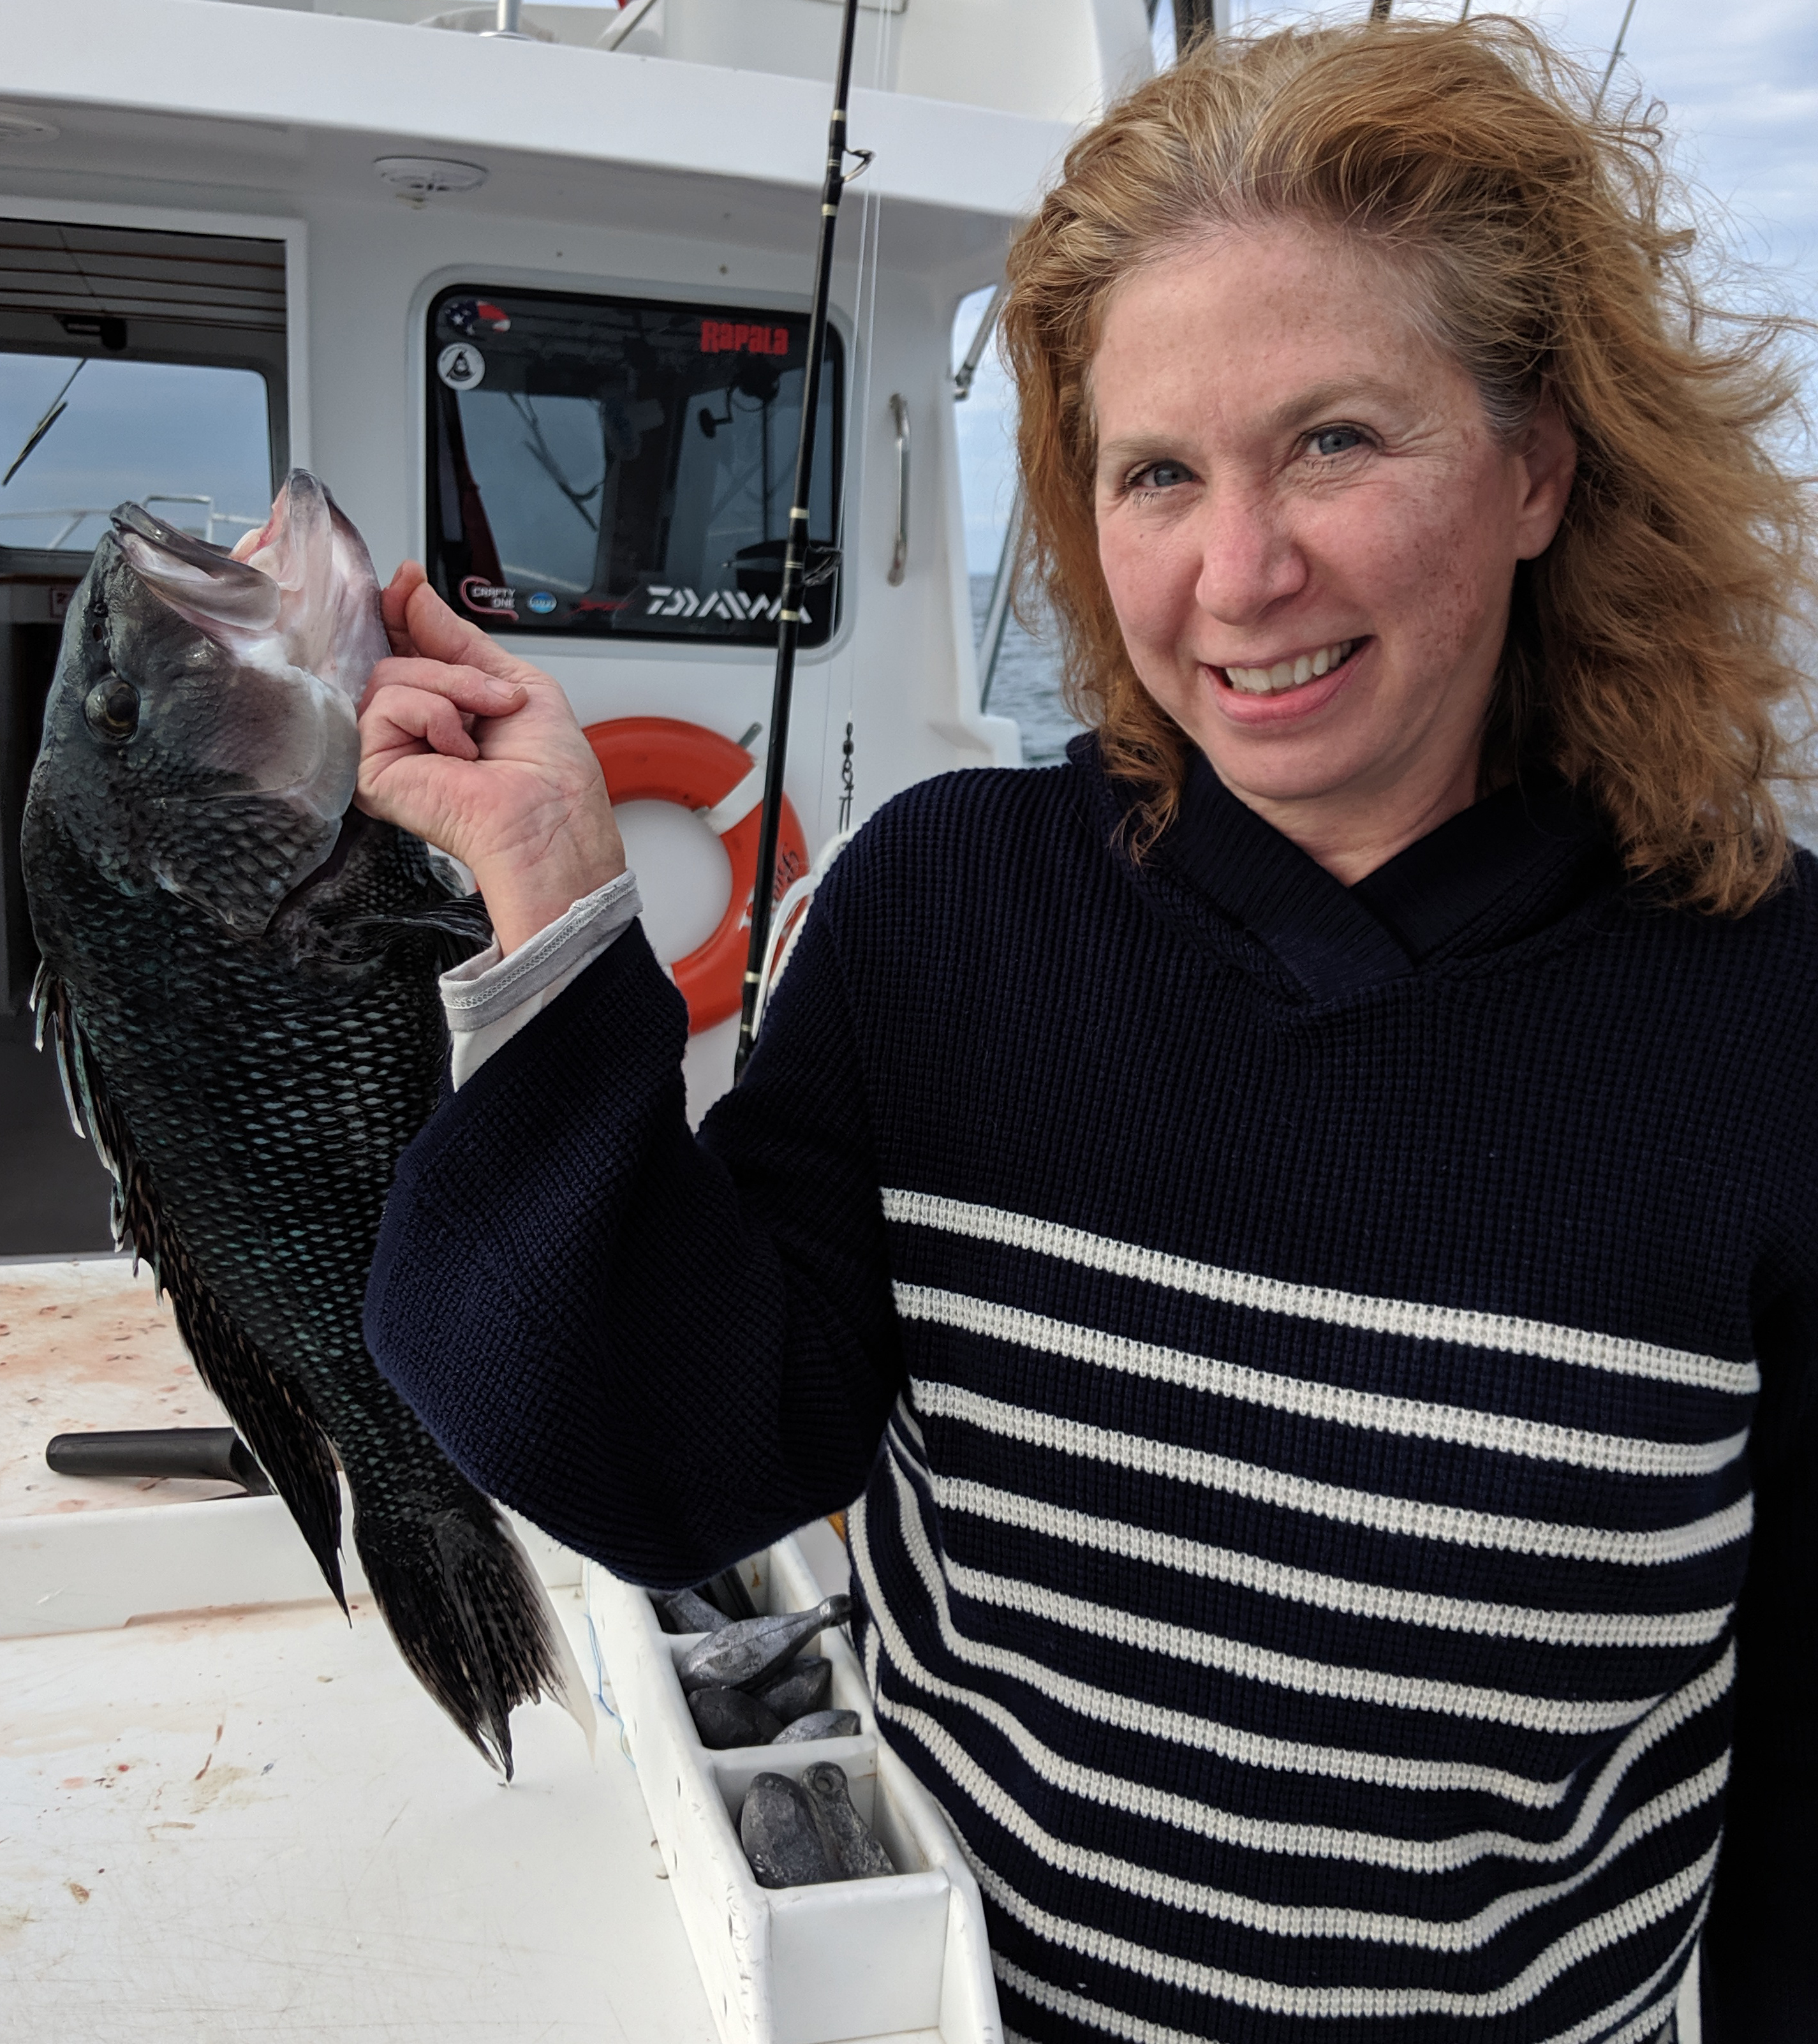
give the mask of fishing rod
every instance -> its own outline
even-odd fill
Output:
[[[775,871],[794,671],[809,552],[809,511],[822,359],[828,325],[832,266],[840,198],[848,178],[844,167],[848,153],[859,159],[856,176],[871,160],[871,152],[847,150],[847,108],[855,37],[859,0],[844,0],[821,210],[821,228],[809,324],[794,482],[782,574],[779,623],[747,966],[743,982],[740,1025],[734,1065],[735,1083],[742,1074],[755,1041],[756,1016],[772,916]]]
[[[1599,113],[1617,63],[1622,54],[1626,36],[1635,9],[1635,0],[1628,0],[1614,44],[1593,102],[1593,114]]]

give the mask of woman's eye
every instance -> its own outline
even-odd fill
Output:
[[[1347,426],[1333,426],[1320,429],[1313,435],[1309,444],[1313,452],[1320,456],[1331,458],[1351,451],[1363,444],[1363,436],[1359,429]]]
[[[1169,462],[1154,463],[1138,471],[1131,479],[1131,486],[1140,494],[1171,489],[1190,479],[1190,472],[1184,465]]]

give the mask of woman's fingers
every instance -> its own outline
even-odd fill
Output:
[[[459,707],[448,693],[393,683],[375,691],[362,719],[362,781],[365,781],[369,763],[376,778],[397,757],[430,751],[464,760],[477,759],[481,753]]]
[[[362,714],[363,721],[372,712],[382,694],[399,688],[444,697],[463,712],[475,716],[493,717],[508,716],[526,702],[528,693],[521,682],[481,671],[472,666],[445,664],[438,659],[415,656],[394,656],[377,663],[368,686]]]

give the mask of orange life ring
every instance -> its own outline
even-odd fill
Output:
[[[675,802],[695,813],[715,808],[753,772],[755,762],[743,747],[717,732],[678,720],[651,717],[622,718],[590,725],[585,732],[603,771],[609,797],[615,803],[654,799]],[[756,793],[749,809],[717,831],[732,866],[732,886],[725,913],[705,942],[669,968],[688,1004],[690,1033],[698,1032],[740,1012],[757,864],[759,813]],[[797,814],[786,797],[782,804],[772,898],[776,901],[809,866],[805,841]]]

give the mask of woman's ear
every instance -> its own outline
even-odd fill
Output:
[[[1564,513],[1576,468],[1577,443],[1554,398],[1548,394],[1538,409],[1517,459],[1521,491],[1516,513],[1517,559],[1533,559],[1543,553],[1554,539]]]

